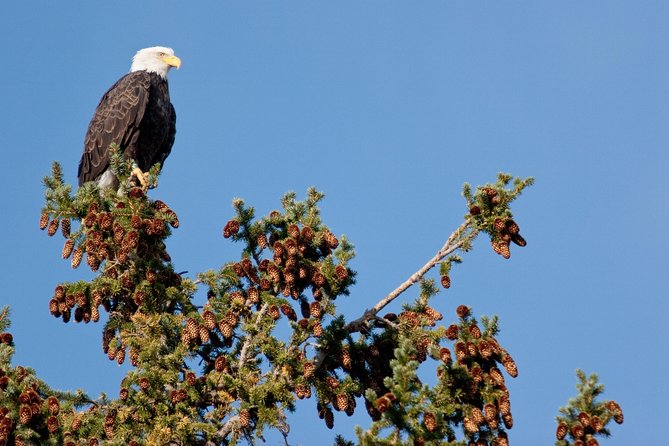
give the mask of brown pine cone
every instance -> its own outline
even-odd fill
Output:
[[[527,244],[526,240],[519,234],[513,234],[510,239],[512,242],[521,247],[525,247]]]
[[[453,340],[457,339],[459,329],[457,325],[453,324],[451,324],[446,330],[445,334],[446,336],[449,340]]]
[[[576,439],[580,439],[584,434],[584,429],[583,424],[582,426],[580,422],[576,422],[571,428],[571,432],[572,436]]]
[[[516,364],[511,355],[507,354],[502,358],[502,363],[507,372],[510,376],[514,378],[518,376],[518,372]]]
[[[205,327],[209,330],[213,330],[216,328],[217,324],[216,318],[214,314],[210,311],[209,310],[205,310],[202,314],[203,323]]]
[[[442,275],[441,278],[441,283],[442,287],[446,289],[450,288],[451,284],[451,280],[449,276],[447,275]]]
[[[336,395],[335,400],[333,405],[337,411],[346,411],[347,409],[349,404],[349,400],[347,394],[344,393],[340,393]]]
[[[40,216],[39,226],[40,230],[42,230],[46,229],[49,223],[49,215],[46,213],[42,213]]]
[[[220,373],[224,372],[227,368],[228,366],[228,362],[226,358],[227,357],[225,357],[221,355],[216,358],[214,365],[216,371]]]
[[[329,248],[334,249],[338,247],[339,243],[338,239],[336,237],[333,233],[329,232],[327,232],[324,236],[324,240],[325,242]]]
[[[71,222],[69,218],[63,218],[61,221],[61,231],[62,235],[66,238],[69,238],[71,230]]]
[[[74,246],[75,243],[73,239],[67,239],[64,244],[62,250],[62,257],[63,259],[67,259],[71,254],[73,250]]]
[[[435,414],[434,414],[430,412],[426,412],[423,417],[423,422],[427,431],[432,432],[434,432],[437,428],[437,420]]]
[[[48,226],[47,234],[50,236],[53,236],[56,232],[58,228],[59,224],[59,221],[56,219],[52,219]]]
[[[463,318],[467,317],[470,313],[470,308],[465,305],[459,305],[456,310],[456,315],[457,313],[458,317]]]
[[[52,415],[48,417],[47,422],[47,427],[48,431],[52,434],[57,432],[60,428],[60,424],[58,419],[57,417]]]
[[[479,431],[479,427],[477,423],[471,418],[467,416],[466,415],[463,419],[463,425],[465,429],[466,432],[471,434],[475,433]]]
[[[271,305],[268,311],[268,315],[274,320],[276,321],[280,316],[279,309],[277,305]]]
[[[80,264],[83,257],[83,250],[79,247],[75,249],[74,249],[71,261],[71,264],[72,268],[76,269]]]

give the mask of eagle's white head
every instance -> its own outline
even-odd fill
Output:
[[[179,68],[181,64],[181,60],[174,55],[173,49],[165,47],[156,46],[139,50],[135,55],[131,67],[131,72],[143,70],[156,73],[163,78],[166,78],[168,72],[171,67]]]

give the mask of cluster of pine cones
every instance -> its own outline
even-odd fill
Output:
[[[580,412],[575,420],[568,423],[565,421],[559,421],[556,431],[556,437],[563,445],[584,446],[598,446],[599,444],[594,435],[609,435],[604,432],[606,424],[612,419],[618,424],[622,424],[624,420],[624,416],[620,405],[616,402],[612,400],[605,403],[601,409],[599,415],[595,415],[584,412]],[[565,438],[569,435],[573,442],[569,443]]]
[[[526,246],[527,242],[520,234],[520,230],[518,224],[511,218],[493,217],[502,201],[500,194],[497,190],[491,187],[486,187],[481,189],[483,201],[481,206],[474,204],[469,207],[470,215],[481,222],[484,221],[489,224],[487,230],[491,237],[491,244],[494,251],[506,259],[510,258],[510,243],[512,242],[521,247]]]
[[[294,328],[310,336],[319,337],[323,335],[322,319],[325,315],[330,301],[346,290],[352,279],[352,274],[344,264],[335,264],[330,255],[339,245],[338,238],[327,229],[316,230],[307,225],[287,224],[276,210],[270,216],[266,231],[249,236],[246,229],[235,219],[228,221],[222,231],[225,238],[244,239],[255,251],[253,256],[243,258],[238,262],[228,265],[227,270],[237,276],[236,285],[231,288],[211,288],[208,293],[208,301],[199,313],[191,314],[186,318],[181,335],[182,342],[188,346],[205,345],[215,347],[209,350],[210,362],[216,372],[234,374],[237,368],[231,368],[224,350],[233,346],[239,324],[243,321],[252,322],[263,316],[275,321],[283,316],[294,324]],[[297,398],[309,398],[314,384],[314,363],[305,359],[302,353],[296,351],[298,367],[284,367],[283,371]],[[332,400],[334,408],[352,414],[356,401],[341,389],[335,393],[337,385],[332,378],[326,382],[333,388]],[[327,422],[333,415],[327,415],[329,408],[325,408],[320,414]],[[271,252],[271,257],[262,258],[265,251]],[[252,413],[244,412],[246,418],[254,418]],[[253,420],[249,419],[244,425],[248,425]]]

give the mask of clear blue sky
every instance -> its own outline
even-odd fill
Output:
[[[172,46],[183,61],[182,69],[170,73],[172,99],[178,115],[176,144],[153,197],[164,199],[179,213],[181,224],[168,245],[177,268],[193,273],[216,267],[238,255],[237,247],[220,237],[233,197],[243,197],[263,214],[276,207],[284,191],[304,192],[311,184],[326,192],[323,215],[336,234],[347,234],[357,247],[358,283],[340,308],[352,319],[429,259],[466,212],[460,193],[462,183],[491,181],[499,170],[537,179],[514,209],[529,246],[515,250],[509,262],[493,254],[483,237],[453,274],[453,287],[438,297],[438,309],[450,315],[459,303],[473,306],[476,314],[500,315],[503,343],[516,359],[521,375],[510,385],[515,423],[509,438],[517,446],[553,443],[556,411],[575,391],[575,368],[599,372],[609,397],[621,402],[626,424],[614,427],[610,446],[665,442],[668,351],[669,251],[669,3],[665,1],[529,1],[510,2],[454,1],[276,2],[4,2],[0,8],[0,145],[4,166],[0,181],[5,200],[0,227],[2,303],[12,305],[18,363],[36,368],[40,376],[59,389],[83,388],[94,396],[104,391],[115,396],[125,370],[108,361],[100,349],[100,325],[66,325],[49,315],[47,303],[57,282],[91,277],[84,267],[74,272],[60,257],[62,238],[50,239],[36,228],[44,195],[40,181],[54,159],[64,164],[66,179],[74,183],[85,130],[101,94],[128,69],[135,50],[152,45]],[[293,444],[329,444],[334,435],[316,419],[315,400],[300,404],[290,438]],[[362,415],[351,421],[337,414],[334,429],[352,439],[352,423],[367,423]]]

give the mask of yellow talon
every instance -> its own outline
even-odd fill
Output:
[[[145,192],[148,190],[149,186],[148,178],[149,174],[148,172],[146,173],[142,172],[140,168],[138,167],[134,167],[132,171],[132,174],[137,178],[141,185],[142,190]]]

